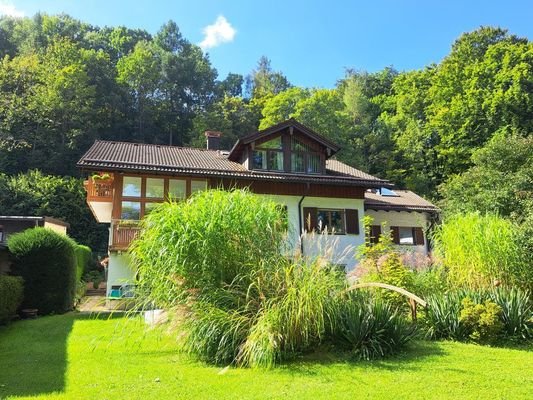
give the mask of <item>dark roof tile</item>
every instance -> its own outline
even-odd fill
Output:
[[[229,160],[227,154],[217,151],[194,148],[171,146],[122,142],[96,141],[90,149],[82,157],[78,163],[78,167],[90,170],[115,170],[175,174],[186,174],[210,177],[222,177],[293,182],[307,182],[369,187],[392,186],[389,182],[385,181],[346,165],[336,160],[326,160],[326,174],[314,175],[248,170],[242,164]]]

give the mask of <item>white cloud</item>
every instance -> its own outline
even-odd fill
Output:
[[[16,8],[12,3],[9,3],[4,1],[0,1],[0,16],[6,16],[19,18],[24,17],[24,12],[21,11],[17,9]]]
[[[224,16],[220,15],[217,18],[214,24],[206,26],[203,30],[205,36],[202,42],[199,43],[199,46],[204,50],[218,46],[223,43],[232,42],[236,34],[236,30],[232,26],[226,19]]]

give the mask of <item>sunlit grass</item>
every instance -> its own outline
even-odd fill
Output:
[[[43,399],[255,399],[489,399],[529,399],[533,393],[533,353],[524,349],[493,348],[450,342],[419,342],[412,344],[409,350],[392,358],[370,362],[353,362],[341,355],[337,356],[326,353],[317,353],[271,370],[222,368],[199,363],[178,352],[175,339],[156,330],[146,330],[144,325],[130,319],[96,320],[71,314],[15,323],[6,328],[0,328],[0,398],[14,398],[18,395]]]

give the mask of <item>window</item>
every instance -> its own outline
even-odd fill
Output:
[[[291,139],[291,171],[294,172],[317,173],[321,173],[321,161],[320,154],[307,144],[303,143],[293,136]]]
[[[399,244],[402,245],[414,245],[414,239],[413,228],[407,227],[399,227]]]
[[[203,180],[202,181],[196,180],[192,180],[191,183],[191,195],[199,191],[203,191],[206,190],[207,182]]]
[[[399,227],[391,226],[391,230],[393,238],[393,243],[401,245],[425,245],[424,235],[423,227]]]
[[[280,171],[284,171],[284,159],[282,139],[280,135],[279,137],[258,145],[256,149],[254,149],[252,156],[252,161],[253,169],[260,169]]]
[[[341,234],[345,233],[345,227],[344,210],[318,209],[317,212],[317,227],[320,232],[327,231],[328,233]]]
[[[148,215],[151,211],[161,203],[155,202],[148,202],[144,204],[146,205],[145,206],[144,215]]]
[[[125,197],[140,197],[141,195],[141,188],[142,178],[140,177],[133,177],[125,176],[123,182],[123,189],[122,196]]]
[[[139,220],[145,215],[151,212],[158,204],[163,203],[167,198],[178,200],[184,199],[188,196],[198,191],[207,189],[207,180],[186,178],[180,179],[174,179],[158,177],[123,176],[122,202],[121,203],[120,218],[130,220]]]
[[[318,231],[319,232],[326,232],[336,234],[343,234],[358,235],[360,222],[358,216],[358,209],[320,209],[312,207],[303,207],[303,227],[306,232]]]
[[[122,204],[121,219],[130,220],[139,220],[141,215],[141,202],[123,201]]]
[[[162,178],[147,178],[146,181],[146,197],[153,198],[161,198],[161,200],[164,196],[164,179]]]
[[[186,180],[170,179],[169,182],[168,197],[172,199],[182,199],[186,198]]]

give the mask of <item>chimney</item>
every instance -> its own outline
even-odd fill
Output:
[[[210,150],[219,150],[220,144],[220,138],[222,134],[221,132],[215,131],[205,131],[205,134],[207,142],[207,149]]]

